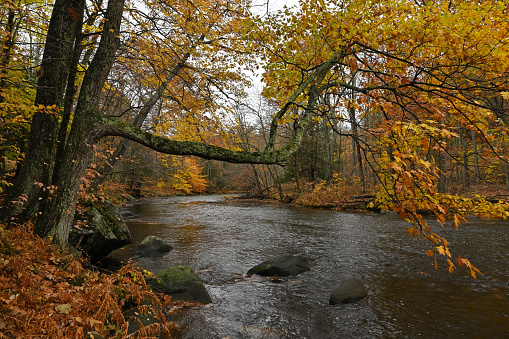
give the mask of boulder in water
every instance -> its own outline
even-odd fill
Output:
[[[341,283],[332,293],[330,297],[329,302],[331,305],[354,302],[362,299],[366,297],[367,293],[366,289],[362,282],[358,279],[354,278],[348,278]]]
[[[150,256],[163,254],[172,250],[173,250],[173,247],[165,242],[160,238],[156,236],[149,235],[145,237],[143,241],[135,247],[134,252],[135,254],[143,256]]]
[[[109,201],[104,202],[94,204],[85,215],[89,222],[84,226],[71,228],[69,236],[69,243],[70,245],[83,251],[93,259],[97,259],[105,257],[114,250],[131,243],[131,236],[128,228],[121,216],[117,207]]]
[[[282,256],[273,257],[257,265],[250,269],[247,273],[250,274],[255,274],[265,276],[294,276],[304,272],[310,270],[309,265],[301,258],[297,256],[289,255],[280,255]]]
[[[167,294],[176,300],[195,301],[206,304],[212,302],[211,298],[200,278],[187,266],[177,266],[168,268],[157,273],[156,278],[149,281],[149,285],[154,291]]]

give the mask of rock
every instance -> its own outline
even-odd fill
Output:
[[[306,271],[310,270],[309,265],[301,258],[296,256],[290,255],[282,255],[277,257],[273,257],[250,269],[247,273],[250,274],[256,274],[264,276],[294,276]]]
[[[83,251],[93,259],[99,259],[105,257],[114,250],[131,243],[131,238],[129,230],[122,218],[117,207],[109,201],[105,201],[102,203],[98,203],[92,206],[88,212],[86,212],[85,217],[88,221],[88,225],[80,227],[72,227],[69,236],[69,243],[72,247],[76,247]]]
[[[159,255],[173,250],[173,247],[165,242],[160,238],[156,236],[149,235],[145,237],[143,241],[134,248],[134,253],[138,255],[144,256],[148,256]]]
[[[184,266],[177,266],[168,268],[157,273],[156,275],[158,279],[153,279],[149,281],[150,287],[155,291],[169,295],[176,300],[195,301],[206,304],[212,302],[212,301],[203,283],[197,275],[193,272],[191,268]]]
[[[367,293],[366,289],[362,282],[358,279],[354,278],[350,278],[343,281],[338,288],[333,291],[328,302],[332,305],[344,303],[354,302],[362,299],[366,297]]]

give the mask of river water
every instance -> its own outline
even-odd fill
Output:
[[[483,274],[475,281],[462,269],[452,274],[446,272],[445,263],[439,261],[439,269],[435,271],[433,261],[424,254],[430,245],[425,241],[411,238],[404,229],[410,226],[393,214],[351,213],[313,209],[263,202],[226,199],[222,196],[197,196],[147,199],[133,202],[123,210],[132,213],[127,219],[134,243],[113,253],[113,258],[128,260],[134,247],[147,235],[158,235],[174,247],[173,251],[155,258],[133,257],[144,268],[154,272],[180,264],[189,266],[198,272],[213,300],[210,305],[185,309],[174,318],[180,328],[176,338],[461,338],[509,338],[509,223],[505,221],[491,221],[475,219],[455,230],[451,226],[439,231],[450,241],[453,252],[468,258]],[[242,276],[253,266],[270,257],[283,254],[298,255],[307,259],[313,269],[298,276],[276,280],[258,276],[248,277]],[[360,302],[333,306],[327,304],[330,294],[342,280],[351,276],[360,278],[368,289],[368,296]]]

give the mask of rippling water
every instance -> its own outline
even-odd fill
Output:
[[[188,265],[200,273],[213,300],[210,305],[183,310],[175,319],[182,330],[176,336],[183,338],[459,338],[509,338],[509,259],[509,223],[501,221],[472,220],[458,230],[447,228],[441,231],[452,244],[452,251],[466,257],[484,273],[475,281],[462,270],[451,275],[446,272],[444,262],[439,270],[435,270],[432,260],[424,255],[430,244],[406,235],[407,223],[391,214],[351,213],[303,208],[263,202],[231,200],[220,196],[151,198],[134,202],[124,209],[134,214],[128,221],[134,243],[115,252],[114,257],[124,260],[130,257],[132,248],[147,235],[157,235],[174,246],[174,250],[157,258],[134,257],[142,267],[155,272],[179,264]],[[260,277],[240,278],[250,268],[269,257],[281,254],[293,254],[307,258],[313,269],[298,276],[278,281]],[[334,306],[327,304],[330,294],[344,278],[350,276],[360,278],[368,289],[368,297],[356,303]]]

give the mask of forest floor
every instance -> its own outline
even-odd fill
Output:
[[[141,270],[130,262],[118,272],[110,274],[101,273],[88,263],[83,257],[71,254],[47,243],[32,233],[32,228],[30,224],[10,228],[0,225],[0,338],[108,338],[151,337],[158,335],[168,338],[177,328],[175,324],[166,320],[164,316],[195,303],[178,302],[165,295],[152,293],[148,288],[144,277],[151,274]],[[140,325],[137,318],[129,318],[123,315],[130,309],[134,309],[141,314],[152,314],[154,321],[146,326]]]

